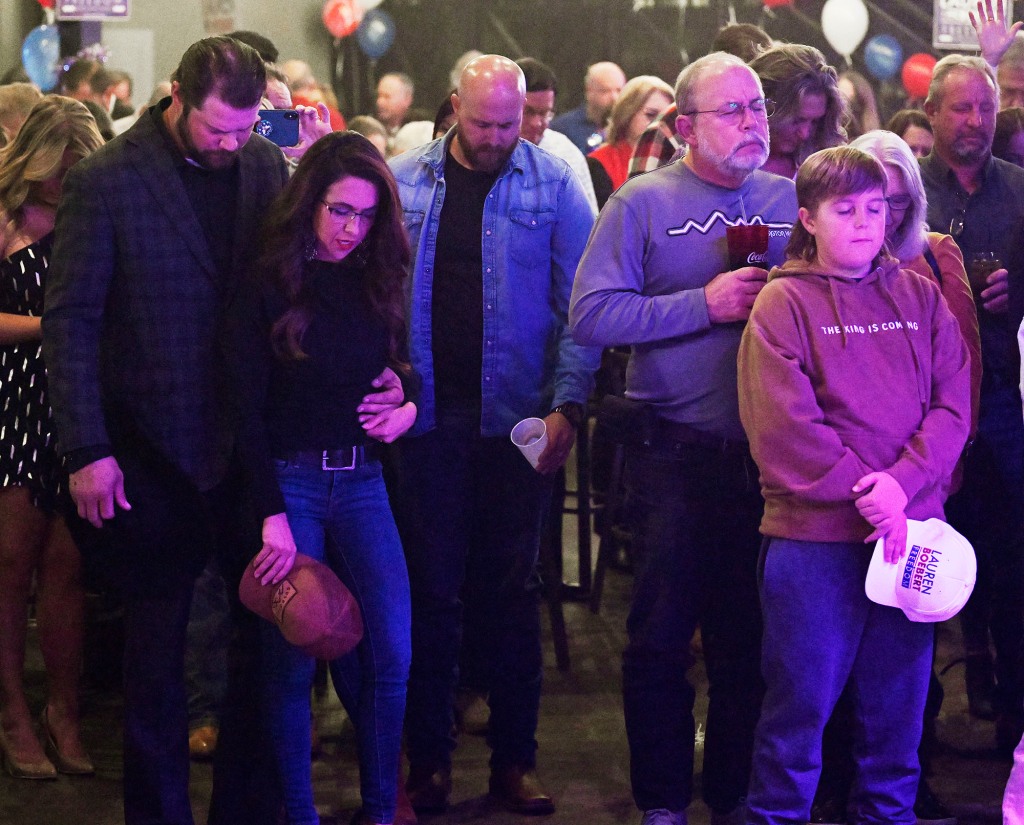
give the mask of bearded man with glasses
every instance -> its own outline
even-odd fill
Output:
[[[694,62],[680,73],[675,89],[678,133],[689,149],[684,158],[628,181],[611,196],[600,215],[577,272],[570,309],[570,327],[581,345],[632,346],[624,401],[606,421],[623,434],[635,568],[635,582],[623,668],[624,705],[634,799],[646,825],[682,825],[691,799],[694,756],[694,691],[685,676],[693,662],[689,640],[700,622],[710,689],[702,785],[713,823],[742,822],[753,740],[763,689],[760,673],[761,624],[756,582],[762,498],[738,411],[736,357],[744,323],[772,265],[780,263],[797,210],[793,181],[760,171],[769,154],[768,118],[773,108],[756,74],[739,58],[719,51]],[[742,250],[728,235],[755,235]]]

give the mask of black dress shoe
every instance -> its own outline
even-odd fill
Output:
[[[846,799],[841,799],[838,795],[828,794],[819,794],[814,799],[811,810],[810,821],[811,825],[845,825],[848,821]]]
[[[914,813],[917,818],[917,825],[957,825],[957,817],[951,812],[946,807],[941,801],[934,796],[926,779],[922,776],[919,783],[914,809]]]
[[[489,785],[490,796],[507,809],[516,813],[531,815],[546,815],[554,813],[555,807],[551,797],[546,793],[535,771],[514,766],[492,769]]]
[[[409,802],[416,813],[441,813],[446,810],[452,785],[450,768],[434,768],[412,764],[411,763],[406,788]]]

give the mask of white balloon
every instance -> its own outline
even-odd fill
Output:
[[[826,40],[838,53],[847,58],[854,52],[863,40],[868,30],[869,24],[868,10],[862,0],[827,0],[822,10],[821,23]]]
[[[359,6],[361,6],[364,11],[368,11],[373,9],[380,5],[383,0],[357,0]]]

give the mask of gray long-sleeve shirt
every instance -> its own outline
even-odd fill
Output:
[[[710,324],[703,287],[717,275],[729,269],[725,227],[738,223],[762,223],[770,225],[768,267],[780,264],[798,210],[792,181],[757,170],[738,189],[728,189],[706,182],[680,161],[630,180],[615,193],[602,210],[579,266],[570,304],[570,325],[575,339],[583,345],[632,345],[632,353],[627,371],[627,396],[655,405],[663,418],[731,439],[745,440],[738,412],[736,358],[744,323]]]

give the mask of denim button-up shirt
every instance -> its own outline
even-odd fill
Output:
[[[600,358],[600,348],[576,345],[569,332],[566,317],[575,272],[594,219],[579,182],[564,162],[521,139],[486,198],[482,222],[483,292],[483,351],[481,383],[481,436],[507,436],[518,421],[529,416],[543,417],[560,403],[586,402]],[[410,352],[412,364],[424,382],[414,435],[434,428],[436,415],[432,345],[432,294],[437,235],[445,193],[444,166],[450,134],[389,161],[398,186],[414,260],[408,285]]]

